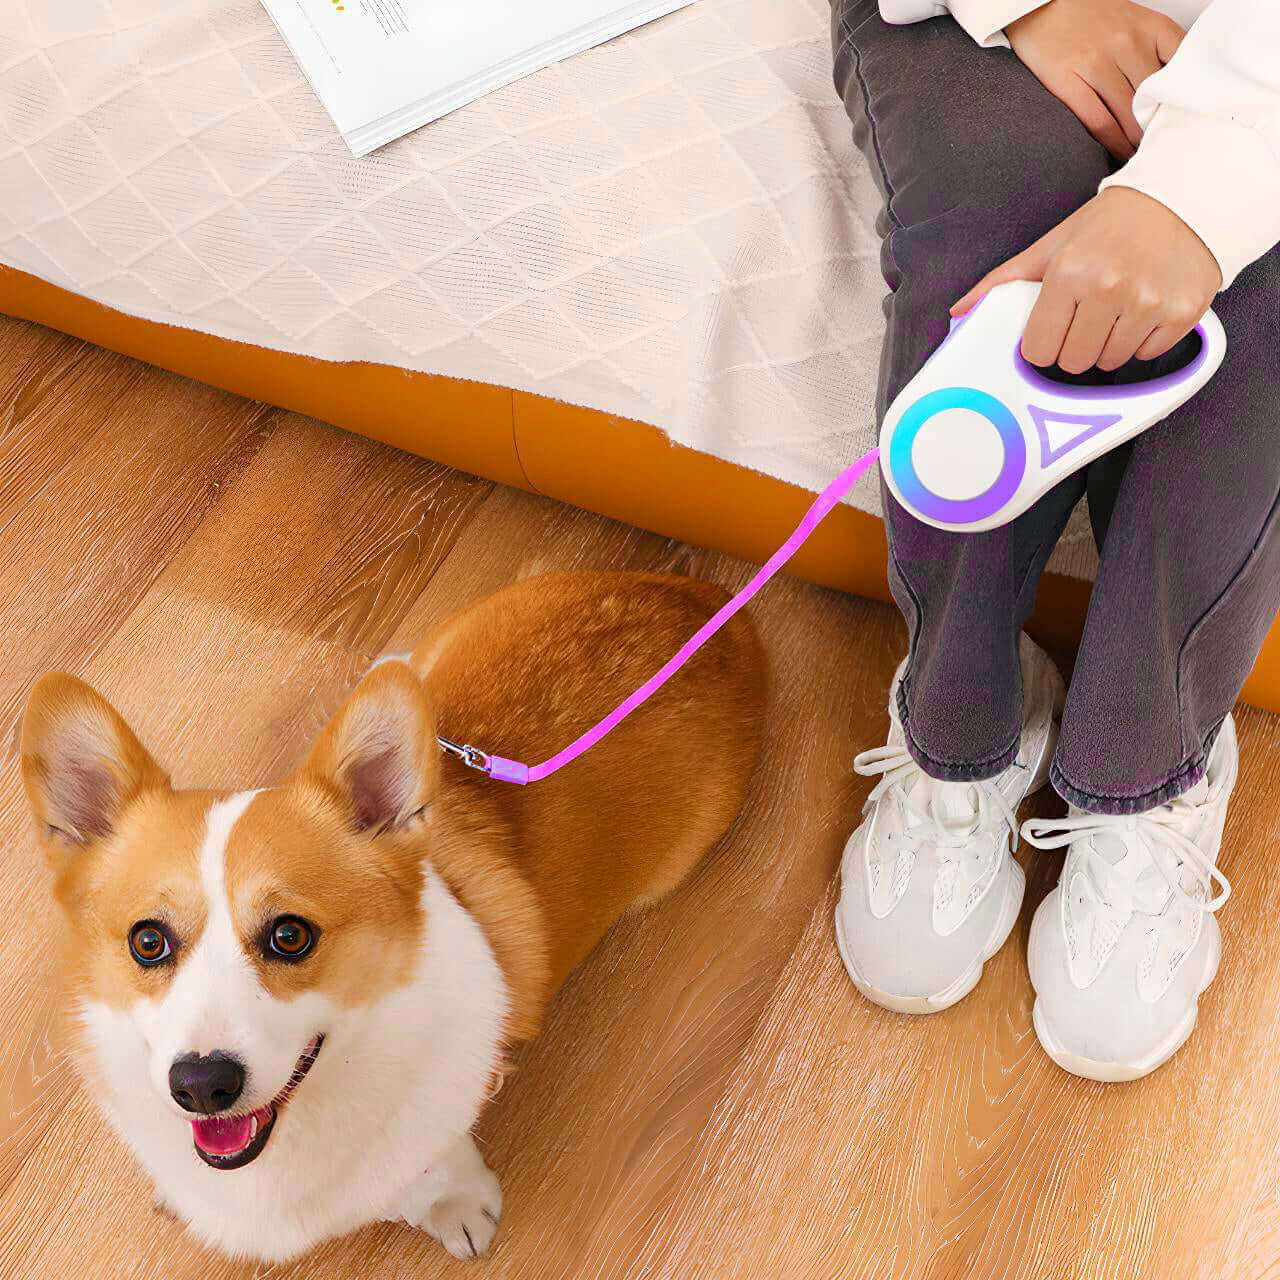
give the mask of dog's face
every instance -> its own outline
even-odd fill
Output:
[[[68,969],[92,1061],[90,1088],[161,1184],[168,1169],[237,1186],[236,1202],[246,1185],[331,1179],[344,1140],[358,1142],[361,1127],[379,1127],[432,1061],[432,1023],[445,1015],[422,987],[436,943],[459,923],[430,918],[429,809],[438,767],[431,717],[419,684],[407,668],[393,664],[373,671],[330,725],[301,770],[276,790],[229,795],[176,791],[116,712],[91,689],[68,676],[47,677],[34,691],[22,728],[24,778],[67,921]],[[459,1106],[472,1109],[490,1064],[467,1060],[454,1084]]]
[[[169,792],[143,796],[123,814],[117,829],[75,869],[73,893],[64,900],[72,918],[82,996],[99,1008],[98,1022],[136,1055],[135,1069],[146,1074],[161,1105],[190,1126],[194,1150],[211,1168],[238,1169],[263,1155],[286,1108],[319,1058],[329,1035],[340,1035],[346,1014],[359,1013],[411,978],[423,931],[420,866],[387,856],[382,842],[352,828],[336,798],[315,785],[293,783],[278,791],[225,798]]]

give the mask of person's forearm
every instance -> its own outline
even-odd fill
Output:
[[[1129,186],[1162,202],[1193,229],[1217,259],[1226,288],[1241,269],[1280,242],[1280,4],[1267,0],[1216,0],[1193,26],[1169,64],[1141,84],[1134,101],[1134,112],[1145,132],[1136,156],[1101,186]]]

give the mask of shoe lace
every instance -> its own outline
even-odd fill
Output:
[[[934,844],[941,863],[953,861],[968,853],[986,860],[991,851],[984,849],[975,854],[973,837],[996,821],[1006,828],[1016,849],[1018,833],[1016,814],[1005,797],[992,780],[968,782],[973,801],[972,810],[966,814],[947,813],[941,805],[941,792],[937,785],[921,788],[917,784],[927,776],[902,744],[889,743],[860,753],[854,760],[854,771],[863,776],[879,776],[864,805],[864,813],[887,796],[893,796],[909,818],[903,838],[915,844]],[[913,801],[923,792],[925,799],[923,807]]]
[[[1121,911],[1142,910],[1135,893],[1138,879],[1149,866],[1155,866],[1176,901],[1198,912],[1216,912],[1231,896],[1231,884],[1216,865],[1184,832],[1189,819],[1199,807],[1212,803],[1215,794],[1196,804],[1175,802],[1138,815],[1081,814],[1064,818],[1031,818],[1022,825],[1022,835],[1035,847],[1046,850],[1074,846],[1084,871],[1085,894],[1097,905]],[[1096,847],[1095,836],[1116,837],[1122,832],[1134,833],[1138,847],[1148,856],[1135,862],[1128,874],[1122,873],[1114,862]],[[1189,871],[1203,897],[1187,892],[1182,886],[1182,871]],[[1166,904],[1149,914],[1161,914]]]

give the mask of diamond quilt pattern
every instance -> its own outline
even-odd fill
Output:
[[[817,489],[870,445],[884,293],[873,221],[879,198],[831,85],[828,0],[707,0],[501,90],[363,159],[353,159],[257,0],[16,0],[0,33],[0,261],[128,313],[264,346],[335,360],[365,360],[514,387],[654,424],[687,446]],[[851,501],[875,512],[879,493],[867,479]],[[1069,547],[1067,571],[1089,571]]]

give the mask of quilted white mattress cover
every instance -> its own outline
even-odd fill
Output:
[[[342,361],[373,361],[530,391],[660,426],[674,441],[816,490],[873,443],[872,411],[884,296],[873,224],[879,198],[831,85],[828,0],[708,0],[523,80],[358,161],[351,156],[257,0],[20,0],[0,28],[0,261],[130,314],[285,351]],[[1059,550],[1054,568],[1084,576],[1093,570],[1089,542],[1078,525]],[[866,479],[850,500],[878,512],[878,490]]]

